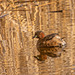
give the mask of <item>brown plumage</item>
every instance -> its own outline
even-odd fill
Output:
[[[40,53],[40,55],[34,57],[37,58],[39,60],[43,60],[47,59],[47,56],[53,57],[57,57],[61,56],[61,52],[62,52],[66,45],[66,42],[62,39],[60,37],[57,33],[54,33],[50,35],[45,36],[43,32],[42,31],[38,31],[34,33],[36,34],[32,37],[34,38],[38,38],[40,40],[37,41],[37,45],[36,45],[38,50]]]
[[[29,0],[32,1],[47,1],[45,0]]]

